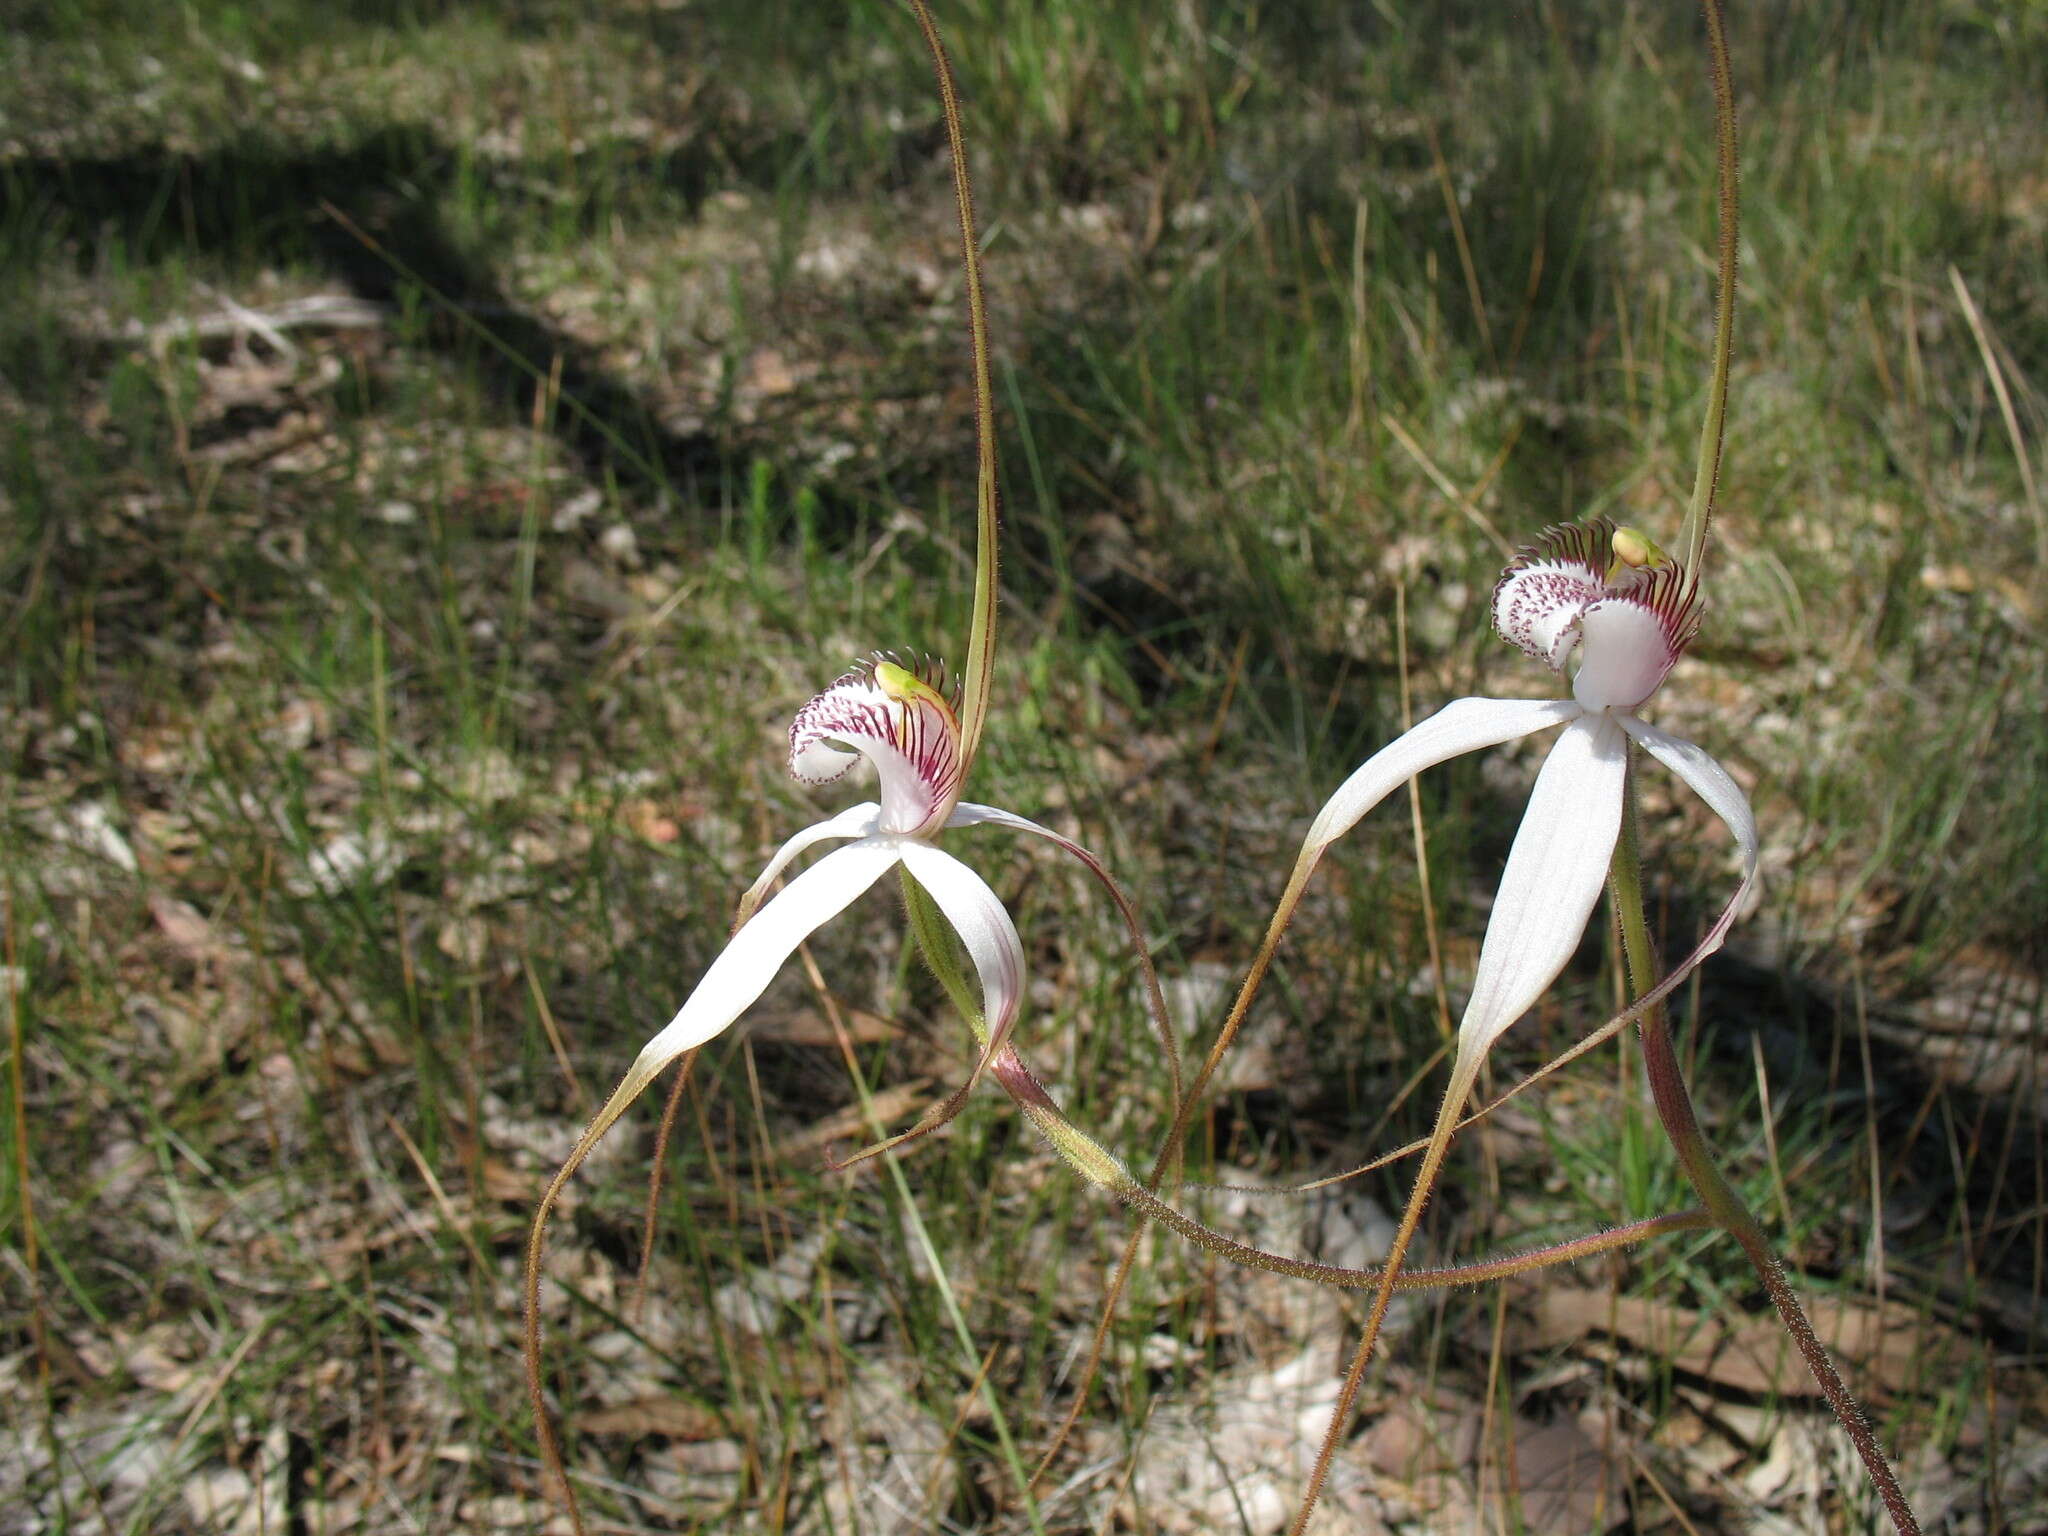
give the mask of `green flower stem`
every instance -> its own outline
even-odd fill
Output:
[[[898,873],[911,935],[924,961],[956,1009],[965,1018],[978,1046],[986,1046],[988,1033],[980,999],[960,965],[949,925],[928,893],[904,867],[899,865]]]
[[[898,872],[913,942],[953,1004],[967,1021],[981,1055],[965,1081],[948,1096],[931,1104],[911,1127],[865,1147],[842,1160],[827,1155],[824,1162],[837,1173],[926,1136],[958,1117],[987,1067],[989,1033],[982,1007],[959,963],[949,925],[930,896],[905,867],[899,866]]]
[[[1847,1390],[1791,1287],[1760,1223],[1719,1169],[1707,1143],[1681,1073],[1663,1006],[1651,1008],[1638,1022],[1647,1074],[1657,1112],[1685,1173],[1709,1212],[1739,1243],[1841,1425],[1853,1443],[1900,1536],[1920,1536],[1917,1521],[1860,1404]],[[1632,764],[1624,796],[1623,825],[1612,868],[1611,892],[1619,919],[1631,990],[1640,996],[1656,984],[1655,961],[1645,914]]]
[[[1739,245],[1738,139],[1732,76],[1724,25],[1718,0],[1702,0],[1715,105],[1718,223],[1716,317],[1708,403],[1702,427],[1695,483],[1681,532],[1682,559],[1691,587],[1698,588],[1721,462],[1735,310]]]
[[[1392,1298],[1402,1276],[1401,1266],[1458,1124],[1460,1110],[1472,1092],[1483,1056],[1459,1054],[1438,1117],[1397,1230],[1356,1351],[1352,1358],[1289,1536],[1304,1536],[1343,1437]]]
[[[931,55],[950,152],[960,232],[972,369],[978,464],[974,591],[961,706],[961,764],[963,774],[974,758],[986,722],[994,668],[996,628],[999,486],[986,305],[984,299],[970,175],[955,81],[941,37],[925,0],[908,1]]]

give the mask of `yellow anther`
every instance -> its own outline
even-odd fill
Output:
[[[1627,569],[1661,570],[1671,565],[1673,561],[1646,535],[1633,527],[1619,526],[1612,533],[1611,546],[1615,558],[1607,574],[1608,582],[1613,582]]]
[[[908,704],[920,703],[934,705],[951,713],[945,699],[939,692],[909,670],[893,662],[877,661],[873,668],[873,678],[878,688],[893,701]]]

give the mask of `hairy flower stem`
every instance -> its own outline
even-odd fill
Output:
[[[1664,1007],[1650,1009],[1638,1022],[1646,1072],[1659,1118],[1686,1175],[1715,1221],[1737,1239],[1838,1420],[1847,1433],[1900,1536],[1920,1536],[1917,1521],[1860,1404],[1847,1390],[1791,1287],[1763,1229],[1716,1163],[1701,1128],[1678,1063]],[[1641,878],[1634,781],[1631,770],[1621,834],[1614,857],[1611,890],[1619,918],[1631,989],[1640,995],[1655,985],[1655,960],[1646,919]]]
[[[1654,1217],[1521,1253],[1469,1264],[1389,1273],[1386,1268],[1348,1268],[1277,1254],[1241,1242],[1206,1225],[1163,1200],[1132,1176],[1117,1159],[1075,1126],[1012,1048],[999,1049],[989,1068],[1056,1152],[1083,1178],[1204,1249],[1236,1264],[1343,1289],[1362,1290],[1388,1286],[1401,1291],[1485,1283],[1558,1263],[1573,1262],[1672,1232],[1702,1229],[1715,1224],[1707,1211],[1695,1209]]]
[[[1341,1443],[1394,1292],[1399,1286],[1402,1265],[1458,1123],[1459,1111],[1472,1091],[1482,1057],[1461,1055],[1456,1063],[1434,1128],[1397,1231],[1359,1343],[1349,1367],[1289,1536],[1303,1536],[1326,1481],[1338,1447]]]
[[[1320,858],[1320,852],[1299,858],[1226,1020],[1184,1094],[1179,1096],[1175,1116],[1143,1188],[1154,1192],[1178,1169],[1193,1118],[1223,1057],[1232,1046]],[[1033,1478],[1034,1485],[1043,1478],[1084,1412],[1106,1347],[1114,1316],[1144,1238],[1147,1222],[1142,1204],[1130,1202],[1140,1213],[1105,1293],[1102,1309],[1068,1410],[1044,1450]]]
[[[548,1219],[563,1190],[597,1144],[659,1072],[637,1062],[600,1110],[542,1194],[530,1229],[524,1272],[524,1360],[542,1466],[557,1481],[575,1536],[585,1536],[580,1508],[548,1410],[542,1373],[542,1333],[540,1293]],[[683,1054],[681,1076],[687,1076],[696,1052]]]
[[[1300,854],[1231,1008],[1213,1044],[1189,1084],[1144,1188],[1155,1192],[1176,1166],[1209,1084],[1238,1035],[1325,850],[1311,847]],[[1069,1408],[1043,1452],[1032,1481],[1042,1480],[1084,1411],[1103,1357],[1116,1311],[1139,1252],[1147,1222],[1143,1202],[1131,1200],[1139,1216],[1105,1292],[1102,1308]],[[1553,1060],[1451,1126],[1451,1134],[1474,1123],[1526,1089],[1603,1043],[1641,1015],[1653,999],[1644,999],[1614,1017]],[[1349,1172],[1291,1191],[1302,1193],[1371,1171],[1430,1147],[1437,1139],[1435,1132],[1429,1139],[1412,1142]]]

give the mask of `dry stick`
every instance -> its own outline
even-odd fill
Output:
[[[25,1046],[22,1007],[28,972],[19,964],[15,918],[20,901],[9,899],[4,916],[5,971],[0,973],[0,990],[4,990],[9,1023],[8,1085],[10,1092],[12,1143],[22,1228],[20,1271],[28,1297],[28,1322],[36,1368],[38,1415],[53,1467],[60,1466],[61,1446],[52,1409],[51,1361],[38,1249],[39,1218],[34,1199],[24,1078]],[[110,1533],[114,1529],[103,1504],[98,1510]]]
[[[1105,1305],[1099,1317],[1073,1398],[1032,1474],[1031,1482],[1034,1492],[1043,1480],[1085,1409],[1107,1345],[1108,1334],[1114,1320],[1116,1306],[1127,1284],[1148,1225],[1148,1219],[1141,1215],[1133,1225],[1107,1290]]]
[[[694,1060],[692,1053],[685,1057],[682,1069],[677,1075],[661,1114],[652,1156],[643,1220],[641,1255],[627,1314],[629,1320],[637,1323],[643,1312],[651,1269],[659,1200],[669,1143]]]
[[[934,975],[980,1035],[987,1027],[974,1008],[965,983],[934,931],[941,920],[929,894],[898,866],[914,935]],[[968,1361],[979,1356],[961,1308],[915,1205],[898,1160],[891,1158],[885,1162],[903,1206],[907,1227],[921,1250],[947,1316]],[[806,944],[798,950],[807,977],[820,1000],[865,1112],[877,1131],[882,1127],[836,1002],[826,987]],[[1035,1536],[1046,1536],[1043,1520],[1005,1416],[982,1368],[974,1377],[1002,1451],[1023,1496],[1025,1516]],[[1007,1046],[1001,1055],[1014,1057]]]
[[[1459,1109],[1472,1090],[1483,1055],[1477,1053],[1468,1058],[1462,1055],[1454,1062],[1451,1080],[1404,1212],[1389,1251],[1383,1277],[1374,1298],[1358,1348],[1352,1358],[1289,1536],[1302,1536],[1324,1486],[1348,1422],[1400,1274],[1402,1263],[1455,1130]]]
[[[644,1070],[637,1061],[597,1114],[543,1193],[529,1233],[524,1280],[524,1350],[526,1371],[543,1469],[558,1482],[576,1536],[586,1536],[580,1509],[548,1411],[541,1371],[542,1333],[539,1304],[547,1220],[563,1189],[605,1134],[653,1080],[660,1069]],[[684,1052],[684,1074],[696,1052]]]
[[[1041,829],[1041,834],[1081,863],[1099,883],[1115,905],[1138,958],[1149,1013],[1167,1062],[1171,1100],[1178,1107],[1182,1089],[1182,1069],[1179,1050],[1152,956],[1146,943],[1135,904],[1099,858],[1084,845],[1049,829]]]
[[[47,1429],[50,1402],[51,1372],[39,1256],[39,1219],[35,1204],[24,1080],[25,1042],[22,1015],[22,995],[27,983],[27,974],[18,961],[15,919],[20,903],[10,899],[4,915],[5,972],[0,972],[0,989],[4,989],[9,1022],[10,1044],[8,1063],[13,1154],[22,1228],[22,1272],[29,1300],[28,1320]]]
[[[565,1041],[532,964],[530,955],[522,954],[523,972],[550,1046],[578,1111],[587,1110],[588,1095],[570,1060]]]
[[[1318,849],[1300,856],[1228,1017],[1177,1108],[1175,1118],[1144,1187],[1155,1190],[1177,1161],[1194,1113],[1225,1053],[1235,1040],[1322,852]],[[1132,1232],[1106,1292],[1104,1304],[1072,1403],[1053,1435],[1032,1478],[1034,1486],[1042,1479],[1084,1411],[1103,1354],[1115,1311],[1134,1264],[1146,1225],[1142,1215]]]
[[[5,969],[0,971],[0,990],[4,990],[9,1024],[8,1080],[12,1128],[12,1143],[23,1236],[21,1252],[4,1251],[23,1283],[28,1297],[28,1321],[36,1367],[38,1417],[52,1468],[61,1467],[67,1451],[55,1424],[45,1297],[40,1278],[37,1212],[34,1201],[24,1080],[25,1045],[21,1006],[29,975],[20,963],[15,922],[21,904],[10,883],[4,916],[0,916],[0,952],[4,952]],[[81,1479],[104,1529],[112,1536],[116,1529],[96,1481],[82,1475]]]
[[[2036,521],[2037,565],[2048,566],[2048,518],[2033,472],[2029,452],[2020,428],[2005,376],[1986,326],[1959,270],[1950,263],[1948,274],[1978,348],[2005,427],[2029,507]]]
[[[1499,365],[1484,299],[1456,194],[1433,121],[1425,117],[1423,125],[1451,226],[1473,314],[1490,365],[1497,370]]]
[[[1410,778],[1407,786],[1411,825],[1426,940],[1431,967],[1440,1033],[1447,1042],[1454,1032],[1444,971],[1440,938],[1431,882],[1426,829],[1418,778]],[[1401,723],[1404,734],[1414,728],[1406,604],[1406,583],[1404,575],[1396,580],[1396,615],[1397,663],[1400,682]]]

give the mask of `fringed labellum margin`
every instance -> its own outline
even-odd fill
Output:
[[[790,772],[800,781],[815,785],[837,780],[863,755],[876,769],[881,800],[877,831],[925,837],[944,826],[961,793],[964,775],[957,701],[948,690],[942,665],[925,658],[910,666],[884,652],[858,664],[800,709],[790,728]]]

